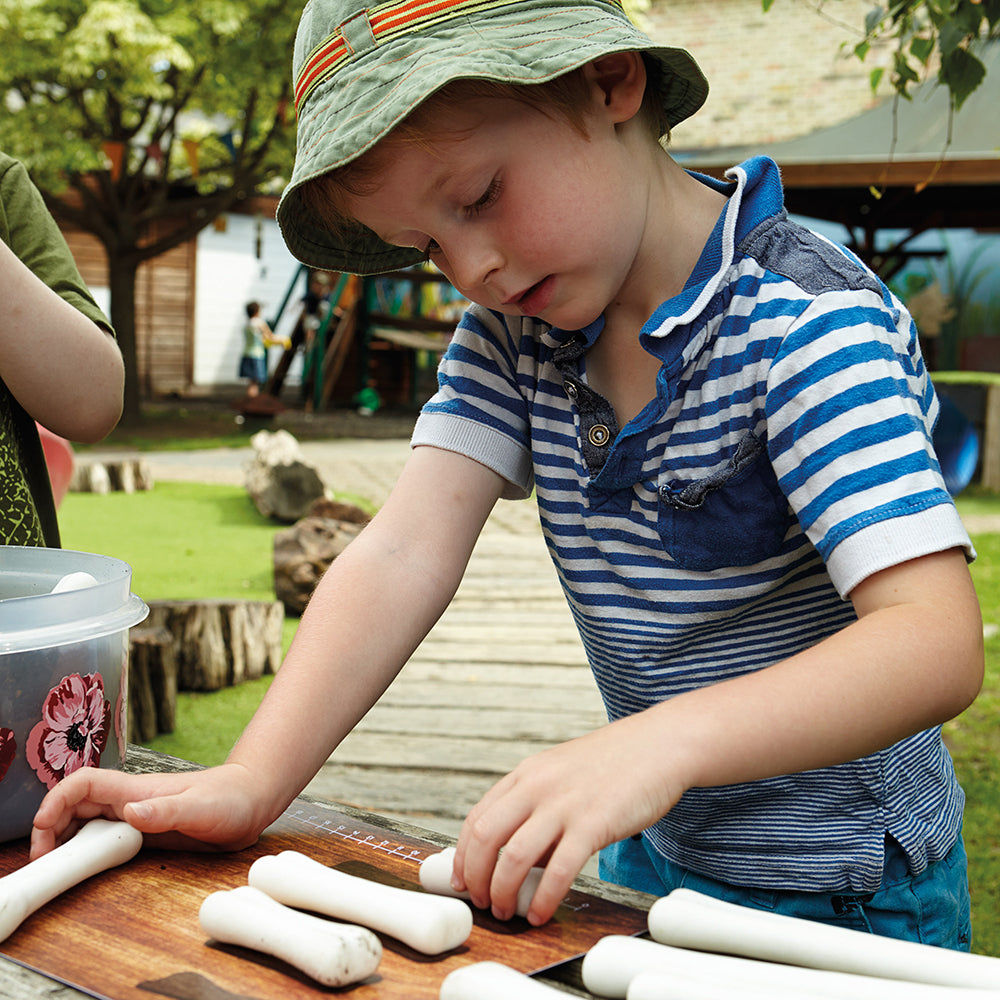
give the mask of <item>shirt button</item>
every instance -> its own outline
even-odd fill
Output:
[[[578,394],[577,387],[572,382],[566,381],[564,387],[568,397],[571,399],[576,399]]]
[[[602,424],[596,424],[588,431],[588,436],[590,443],[596,447],[602,447],[606,445],[610,438],[610,433],[608,427]]]

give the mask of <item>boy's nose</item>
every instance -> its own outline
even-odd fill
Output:
[[[483,234],[459,239],[453,249],[449,248],[448,258],[451,263],[455,285],[471,291],[488,288],[502,270],[504,260],[502,252],[495,242]]]

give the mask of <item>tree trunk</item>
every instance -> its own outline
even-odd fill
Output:
[[[110,299],[110,320],[115,330],[118,344],[123,356],[125,377],[123,414],[120,423],[125,426],[135,426],[141,422],[142,413],[141,400],[142,396],[139,377],[136,326],[136,281],[138,269],[138,260],[135,253],[123,253],[105,243],[108,264]]]

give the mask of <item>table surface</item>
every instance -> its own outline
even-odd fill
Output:
[[[180,983],[184,976],[198,978],[193,971],[163,977],[164,964],[150,956],[149,976],[134,968],[122,986],[109,970],[111,955],[90,957],[93,979],[66,960],[67,946],[53,939],[64,933],[69,943],[87,921],[92,920],[94,905],[115,908],[122,883],[133,887],[154,873],[179,893],[206,892],[205,883],[226,869],[221,858],[243,859],[244,867],[253,859],[246,855],[184,855],[185,864],[171,868],[171,851],[136,859],[146,867],[138,874],[133,866],[131,884],[115,880],[129,877],[124,868],[89,881],[81,892],[90,908],[76,915],[82,904],[70,893],[49,905],[55,912],[40,911],[0,946],[0,996],[16,1000],[77,1000],[81,997],[193,996],[206,986]],[[589,996],[580,982],[580,954],[605,933],[640,933],[653,897],[586,877],[579,879],[555,919],[542,929],[511,928],[478,911],[468,947],[421,968],[414,956],[388,946],[383,960],[384,984],[357,990],[367,996],[417,996],[418,989],[435,998],[440,980],[454,966],[480,960],[503,961],[532,973],[538,980],[562,989],[570,996]],[[448,837],[307,796],[297,800],[269,835],[271,845],[281,849],[298,846],[295,838],[306,838],[299,828],[308,828],[314,850],[330,846],[344,861],[336,866],[384,881],[412,878],[410,872],[426,854],[449,844]],[[253,996],[257,1000],[313,993],[312,985],[275,979],[286,972],[268,959],[269,968],[258,967],[189,934],[164,949],[183,968],[205,970],[209,987],[214,969],[225,983],[225,975],[249,969],[249,987],[234,978],[229,990],[214,990],[219,999]],[[161,771],[192,769],[194,765],[138,747],[129,747],[128,770]],[[111,933],[103,939],[95,935],[93,952],[112,951],[116,939]],[[5,847],[8,858],[24,857],[25,846],[18,841]],[[414,977],[396,993],[391,982],[398,975]],[[172,927],[165,916],[165,935]]]

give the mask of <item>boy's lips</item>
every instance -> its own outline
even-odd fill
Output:
[[[553,296],[555,279],[553,275],[548,275],[540,281],[505,301],[503,306],[514,306],[526,315],[536,315],[545,309]]]

